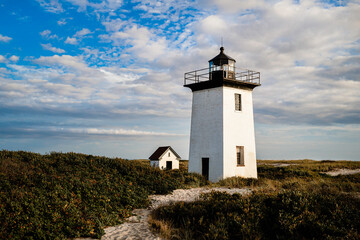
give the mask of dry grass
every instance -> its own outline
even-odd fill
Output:
[[[360,168],[360,162],[358,161],[350,161],[340,160],[342,161],[325,160],[319,161],[307,159],[302,159],[304,160],[257,160],[257,162],[258,166],[265,165],[286,164],[290,164],[290,167],[295,167],[293,168],[299,167],[305,169],[310,169],[316,171],[329,171],[335,169],[343,168],[350,169],[356,169]]]
[[[170,239],[177,234],[173,234],[177,231],[173,228],[171,223],[167,221],[159,220],[155,219],[150,215],[148,219],[148,221],[153,231],[157,233],[162,237],[166,239]]]
[[[146,159],[134,159],[136,160],[132,160],[138,162],[147,166],[150,166],[150,160]]]
[[[194,239],[193,234],[192,232],[187,229],[179,229],[174,227],[171,221],[160,220],[156,219],[157,218],[153,216],[154,211],[153,213],[149,215],[148,221],[153,232],[159,235],[163,238],[165,239],[178,240],[190,240]]]

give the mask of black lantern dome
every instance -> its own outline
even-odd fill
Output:
[[[224,47],[221,47],[220,49],[220,53],[215,57],[210,60],[209,59],[209,64],[213,65],[222,66],[220,65],[228,64],[232,62],[236,63],[236,60],[230,57],[225,54],[224,53]]]

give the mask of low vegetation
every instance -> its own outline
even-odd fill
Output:
[[[360,239],[360,174],[331,177],[323,173],[337,168],[360,169],[360,162],[336,161],[259,161],[258,179],[229,178],[210,185],[201,175],[187,173],[187,161],[180,162],[181,170],[163,171],[150,167],[147,160],[132,161],[72,153],[52,153],[44,155],[20,151],[16,152],[3,150],[0,154],[0,239],[65,239],[77,237],[101,237],[104,227],[118,224],[131,215],[132,209],[147,207],[149,194],[168,194],[174,189],[203,186],[244,187],[252,189],[252,194],[245,196],[214,192],[202,196],[201,200],[191,203],[182,202],[159,208],[152,213],[151,220],[153,228],[169,239],[356,239]]]
[[[259,179],[228,178],[212,185],[227,187],[244,187],[252,189],[252,194],[245,196],[214,192],[203,195],[201,200],[191,203],[182,202],[159,208],[152,213],[151,222],[154,229],[169,239],[360,239],[360,174],[331,177],[323,173],[324,172],[340,168],[360,169],[360,162],[338,161],[320,161],[302,160],[300,161],[261,161],[258,167]]]
[[[44,155],[20,151],[16,152],[3,150],[0,154],[0,239],[64,239],[78,237],[100,237],[103,233],[103,227],[121,223],[125,218],[130,216],[132,209],[145,207],[149,205],[148,194],[166,194],[175,189],[180,188],[205,185],[206,181],[200,175],[192,174],[182,171],[161,171],[150,167],[142,162],[114,159],[74,153],[52,153]]]
[[[191,203],[179,203],[159,208],[153,212],[152,218],[161,220],[172,227],[169,236],[173,239],[330,239],[335,238],[340,239],[360,239],[360,213],[359,208],[360,200],[347,195],[343,195],[330,192],[317,192],[313,193],[301,191],[286,190],[272,193],[258,193],[244,197],[238,194],[230,195],[226,193],[214,192],[204,195],[202,200]]]

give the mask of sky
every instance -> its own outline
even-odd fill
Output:
[[[254,89],[253,96],[257,159],[275,159],[360,160],[360,0],[333,1],[287,0],[159,0],[0,0],[0,149],[21,150],[43,153],[56,152],[75,152],[128,159],[147,158],[160,146],[171,145],[183,159],[188,159],[192,94],[190,89],[183,87],[184,72],[208,67],[208,61],[219,53],[222,38],[226,54],[236,59],[236,66],[261,72],[261,86]]]

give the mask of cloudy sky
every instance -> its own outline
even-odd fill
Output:
[[[333,1],[260,0],[160,0],[0,0],[0,149],[23,150],[44,153],[52,151],[69,151],[128,158],[147,158],[159,145],[171,145],[184,160],[188,158],[192,90],[182,87],[184,72],[206,67],[209,59],[218,54],[222,36],[226,53],[237,60],[236,66],[261,71],[261,86],[253,91],[257,155],[258,159],[337,159],[360,160],[360,0]]]

